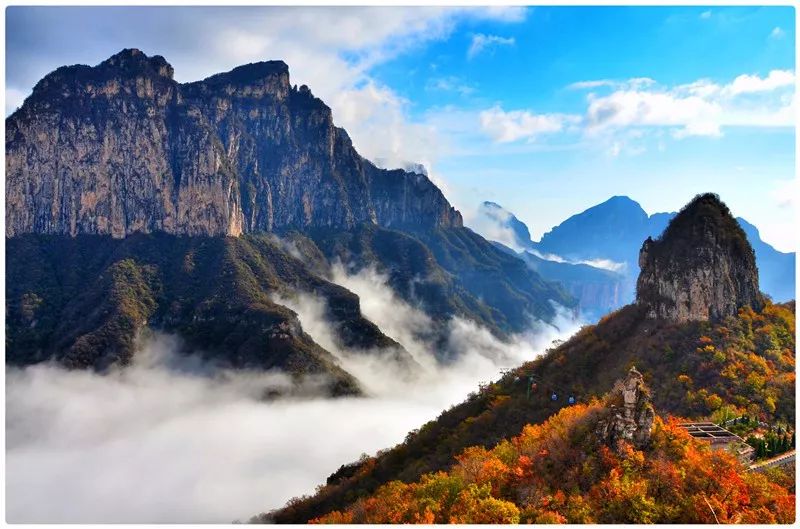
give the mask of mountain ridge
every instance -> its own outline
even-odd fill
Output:
[[[405,171],[380,169],[357,154],[347,133],[333,124],[331,110],[306,87],[291,87],[287,65],[281,61],[253,63],[191,83],[176,83],[171,66],[160,56],[148,57],[136,49],[126,49],[96,66],[67,66],[45,75],[19,109],[6,119],[7,143],[7,236],[24,233],[107,234],[120,238],[128,233],[160,231],[190,235],[231,235],[293,227],[321,226],[349,228],[363,221],[390,227],[408,225],[461,227],[461,216],[426,176]],[[40,182],[38,175],[52,175]]]

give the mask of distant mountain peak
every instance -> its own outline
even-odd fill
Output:
[[[495,240],[518,250],[531,248],[532,244],[530,232],[526,224],[518,219],[515,215],[498,204],[490,201],[483,201],[479,210],[479,214],[488,222],[489,226],[483,226],[479,231],[484,232],[488,239]]]
[[[655,240],[648,237],[640,251],[639,265],[641,269],[637,284],[637,303],[647,307],[649,317],[677,321],[704,320],[716,320],[736,314],[739,308],[748,305],[757,309],[762,305],[754,252],[744,232],[727,207],[716,194],[708,193],[697,196],[674,217],[660,238]]]
[[[601,206],[604,204],[624,204],[633,205],[641,208],[641,205],[636,201],[626,195],[614,195],[604,202],[598,205]]]

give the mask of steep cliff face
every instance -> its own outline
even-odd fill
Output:
[[[675,321],[716,320],[736,314],[739,308],[746,306],[759,310],[763,304],[760,292],[754,253],[741,227],[716,195],[704,194],[696,197],[672,220],[660,239],[647,239],[642,247],[639,259],[640,273],[637,284],[637,303],[646,307],[648,317]]]
[[[12,236],[24,233],[81,234],[107,234],[120,238],[132,233],[160,231],[182,235],[234,235],[292,227],[331,227],[348,229],[363,221],[384,226],[462,226],[461,216],[426,176],[401,170],[384,171],[358,155],[345,131],[334,126],[330,109],[304,86],[298,88],[290,86],[288,66],[280,60],[249,64],[195,83],[181,84],[173,81],[173,68],[160,56],[148,57],[136,49],[123,50],[97,66],[62,66],[41,80],[23,106],[6,120],[6,235]]]

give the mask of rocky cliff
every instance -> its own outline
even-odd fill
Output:
[[[645,307],[648,317],[682,322],[696,320],[716,320],[736,314],[739,308],[749,306],[757,310],[763,305],[754,253],[743,230],[716,194],[703,194],[696,197],[671,221],[661,238],[654,240],[648,237],[640,251],[639,264],[641,270],[637,284],[637,303]]]
[[[606,396],[606,404],[605,417],[598,421],[596,432],[599,441],[613,448],[617,448],[620,441],[626,441],[639,448],[645,447],[650,440],[652,428],[655,417],[655,412],[651,402],[649,390],[645,384],[642,374],[633,366],[624,379],[617,381],[611,393]]]
[[[160,231],[181,235],[232,235],[294,227],[328,227],[348,229],[363,221],[389,227],[405,226],[448,227],[462,226],[461,216],[425,175],[399,170],[383,170],[358,155],[345,131],[333,125],[331,110],[306,87],[291,87],[288,66],[280,60],[248,64],[194,83],[182,84],[173,80],[173,68],[160,56],[149,57],[135,49],[126,49],[94,67],[80,65],[59,68],[41,80],[21,108],[6,120],[6,236],[28,233],[76,234],[106,234],[121,238],[131,233]]]

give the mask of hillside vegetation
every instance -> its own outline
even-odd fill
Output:
[[[361,392],[355,379],[337,365],[335,358],[303,331],[295,313],[272,300],[274,295],[292,295],[296,290],[315,294],[325,301],[329,319],[334,323],[340,342],[355,350],[384,351],[402,364],[413,365],[410,355],[361,315],[358,296],[316,275],[272,235],[251,235],[240,237],[180,237],[163,234],[136,234],[121,240],[102,235],[69,237],[37,235],[15,237],[7,241],[7,362],[23,366],[52,358],[68,367],[104,369],[114,363],[125,365],[131,361],[137,336],[145,327],[178,333],[192,350],[200,351],[209,360],[233,367],[262,369],[281,368],[297,378],[307,375],[327,375],[333,394],[351,394]]]
[[[639,370],[653,393],[653,404],[660,413],[695,419],[746,414],[772,424],[780,423],[793,425],[795,420],[795,324],[794,303],[777,305],[768,303],[760,313],[744,308],[735,316],[714,324],[707,322],[670,323],[648,320],[640,306],[631,305],[607,316],[596,325],[585,327],[568,341],[535,360],[523,365],[474,393],[466,400],[408,435],[404,442],[371,458],[341,468],[315,495],[294,500],[283,509],[264,515],[264,519],[287,523],[301,523],[347,506],[357,499],[372,493],[380,486],[391,481],[416,482],[424,474],[449,469],[457,455],[470,446],[493,447],[502,440],[519,434],[525,425],[541,423],[564,407],[569,394],[584,403],[609,391],[615,381],[623,376],[632,365]],[[537,390],[528,397],[527,378],[532,373],[540,381]],[[551,401],[552,392],[558,393],[558,401]]]
[[[694,440],[672,420],[656,419],[648,446],[640,450],[623,441],[614,449],[598,442],[595,430],[599,419],[607,410],[601,402],[594,400],[589,403],[566,408],[542,424],[526,426],[520,435],[500,443],[491,450],[476,445],[458,454],[450,471],[424,474],[415,484],[393,481],[382,486],[370,497],[358,500],[343,511],[335,511],[311,521],[315,523],[748,523],[792,523],[795,518],[795,495],[760,473],[748,472],[733,455]]]

